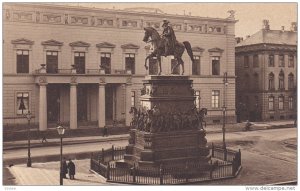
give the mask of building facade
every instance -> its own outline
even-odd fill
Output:
[[[236,96],[237,116],[238,119],[256,121],[282,120],[287,119],[295,119],[297,114],[296,100],[297,100],[296,87],[297,49],[297,24],[293,22],[291,25],[291,29],[287,31],[282,26],[282,30],[271,30],[269,24],[269,20],[264,20],[262,29],[256,33],[242,41],[238,39],[236,47],[236,64],[237,86]]]
[[[132,117],[128,112],[132,106],[139,107],[139,97],[145,75],[154,74],[157,70],[156,59],[150,59],[149,64],[150,68],[147,72],[144,67],[145,58],[151,51],[148,45],[142,41],[144,34],[144,27],[152,26],[162,34],[161,24],[164,18],[168,19],[172,24],[178,41],[189,41],[193,49],[194,57],[196,61],[192,64],[186,51],[183,56],[185,63],[185,75],[189,75],[193,82],[197,107],[204,107],[208,109],[207,123],[222,123],[222,107],[226,107],[227,122],[235,122],[235,63],[234,54],[235,38],[234,34],[236,21],[233,13],[226,19],[173,15],[166,14],[159,10],[146,9],[111,10],[36,3],[4,3],[3,8],[3,121],[5,126],[28,123],[24,116],[29,110],[34,117],[31,121],[39,125],[39,131],[45,131],[52,124],[59,122],[67,124],[72,130],[86,124],[92,124],[103,127],[112,123],[112,121],[129,125]],[[174,59],[170,56],[162,58],[162,65],[163,75],[171,74],[171,67],[174,63]],[[226,87],[223,79],[225,71],[227,75]]]

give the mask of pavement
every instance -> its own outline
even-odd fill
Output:
[[[28,168],[23,162],[27,160],[22,159],[23,163],[14,163],[12,167],[4,166],[4,178],[7,177],[7,181],[4,181],[4,185],[53,185],[59,185],[59,161],[59,155],[51,163],[47,160],[43,161],[36,161],[33,166],[34,167]],[[75,180],[64,179],[64,185],[72,186],[73,185],[110,185],[104,178],[90,171],[88,153],[86,153],[85,158],[82,157],[83,160],[73,160],[76,165],[76,171]],[[92,136],[88,137],[84,137],[64,138],[64,145],[69,144],[96,143],[99,142],[105,142],[104,144],[109,141],[124,140],[128,139],[129,135],[127,134],[123,134],[119,135],[111,135],[107,137]],[[294,121],[279,121],[275,122],[264,122],[254,123],[251,127],[251,131],[268,129],[283,128],[290,128],[294,127]],[[21,141],[3,142],[3,149],[6,150],[22,149],[27,148],[27,141]],[[33,147],[42,147],[46,145],[60,145],[60,139],[49,139],[47,143],[41,143],[41,140],[32,140],[31,143]],[[240,123],[238,124],[226,124],[226,132],[234,132],[243,131],[246,123]],[[222,132],[222,125],[214,126],[209,125],[205,128],[208,134],[218,133]],[[286,144],[297,146],[297,140],[295,139],[286,141]]]
[[[118,135],[110,135],[106,137],[96,136],[75,137],[67,138],[63,138],[63,145],[70,145],[88,143],[105,142],[109,141],[124,140],[128,139],[129,134],[122,134]],[[251,130],[259,130],[279,128],[289,128],[294,127],[294,120],[285,120],[283,121],[261,122],[252,122]],[[15,141],[3,142],[3,150],[23,149],[27,148],[28,142],[27,140],[23,140],[19,141]],[[60,138],[48,139],[46,140],[48,141],[43,143],[41,140],[31,140],[30,142],[31,148],[38,147],[51,146],[55,146],[60,144]],[[226,124],[225,129],[226,127],[226,132],[234,132],[243,131],[246,123],[237,123],[235,124]],[[207,133],[218,133],[222,132],[222,124],[218,124],[216,125],[207,125],[205,129]]]

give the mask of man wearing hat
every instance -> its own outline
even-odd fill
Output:
[[[174,51],[175,46],[176,38],[173,28],[169,25],[170,22],[168,20],[164,19],[163,22],[163,26],[162,24],[163,30],[162,37],[164,40],[165,53],[164,56],[166,56],[170,54]]]

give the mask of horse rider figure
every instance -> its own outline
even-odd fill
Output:
[[[174,52],[175,45],[176,41],[176,37],[173,29],[168,20],[164,19],[163,22],[163,26],[162,24],[163,29],[162,38],[165,40],[163,41],[164,47],[164,55],[165,57],[173,52]]]

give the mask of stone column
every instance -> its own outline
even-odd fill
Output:
[[[77,83],[72,82],[71,84],[70,82],[70,129],[77,129]]]
[[[103,128],[105,125],[106,116],[105,115],[105,83],[99,83],[98,96],[98,126],[99,128]]]
[[[47,129],[47,83],[40,83],[39,102],[39,130],[42,131],[46,131]]]
[[[126,99],[125,104],[125,116],[126,126],[130,126],[130,121],[131,123],[132,118],[131,114],[129,112],[131,108],[131,93],[132,85],[131,83],[127,83],[126,86],[126,93],[125,97],[126,95],[125,101]]]

